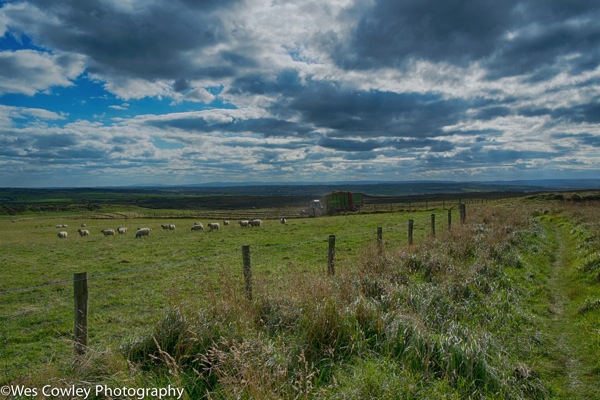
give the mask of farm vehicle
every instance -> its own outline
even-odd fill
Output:
[[[321,216],[325,214],[332,215],[347,212],[358,212],[364,204],[364,197],[362,193],[351,192],[347,191],[335,191],[325,196],[324,204],[319,200],[314,200],[310,201],[307,208],[303,209],[300,215],[304,217],[308,216],[313,217]]]

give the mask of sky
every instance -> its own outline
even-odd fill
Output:
[[[46,0],[0,1],[0,187],[65,187],[161,184],[180,185],[213,182],[281,182],[449,180],[466,181],[600,177],[600,2],[596,0],[269,0]]]

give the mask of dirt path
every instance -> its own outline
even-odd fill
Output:
[[[587,353],[581,345],[587,334],[597,334],[593,332],[583,332],[578,329],[577,295],[580,290],[581,280],[577,278],[577,270],[575,266],[575,254],[576,242],[567,228],[554,222],[546,224],[546,230],[553,240],[548,245],[553,247],[547,285],[549,315],[544,326],[551,348],[547,349],[547,353],[553,364],[550,369],[556,374],[552,378],[559,399],[600,399],[600,391],[598,382],[590,376],[589,371],[593,361],[589,359],[595,356]]]

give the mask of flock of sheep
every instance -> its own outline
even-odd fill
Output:
[[[114,236],[117,234],[122,235],[128,232],[126,227],[118,227],[116,230],[112,229],[102,229],[100,232],[105,236]],[[259,219],[251,219],[249,220],[242,220],[238,221],[240,227],[261,227],[263,222]],[[138,228],[135,235],[135,238],[139,238],[150,234],[152,228]],[[82,223],[80,227],[77,231],[81,237],[85,237],[90,236],[90,231],[86,229],[86,224]],[[215,231],[220,229],[221,224],[217,222],[212,222],[207,224],[208,231]],[[200,222],[195,222],[191,229],[193,231],[204,230],[204,225]],[[164,230],[175,230],[176,226],[173,224],[161,224],[161,228]],[[57,235],[61,240],[68,237],[68,231],[59,231]],[[67,224],[60,224],[55,227],[60,229],[69,227]],[[286,224],[286,218],[280,218],[280,224]],[[225,226],[230,225],[230,221],[224,219],[223,224]]]

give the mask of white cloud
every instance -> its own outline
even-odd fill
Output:
[[[56,86],[73,86],[72,80],[83,72],[84,64],[83,57],[70,54],[52,54],[31,50],[19,50],[15,51],[0,51],[0,94],[11,93],[23,94],[32,96],[38,92],[46,91]]]

